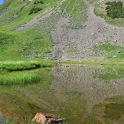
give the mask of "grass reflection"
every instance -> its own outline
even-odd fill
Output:
[[[97,68],[95,72],[94,74],[93,72],[93,77],[96,78],[100,79],[101,80],[110,80],[114,79],[123,78],[124,76],[124,67],[122,66],[111,66],[107,67],[109,66],[104,66],[104,68],[100,69],[102,68]]]

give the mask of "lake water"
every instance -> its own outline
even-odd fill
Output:
[[[0,124],[4,123],[5,122],[5,118],[3,116],[1,112],[0,113]]]
[[[41,111],[44,112],[53,113],[61,116],[67,119],[66,124],[124,124],[124,68],[115,66],[111,67],[103,66],[94,66],[72,65],[58,65],[53,68],[46,70],[42,70],[41,76],[43,80],[41,82],[22,86],[0,86],[0,109],[4,117],[18,121],[26,118],[31,119],[36,113]]]

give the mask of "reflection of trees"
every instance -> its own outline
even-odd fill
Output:
[[[112,104],[109,104],[105,105],[105,118],[113,120],[113,119],[117,119],[117,120],[121,118],[121,116],[124,116],[124,104],[110,103]]]
[[[111,124],[115,123],[119,124],[123,122],[124,122],[124,96],[113,96],[115,97],[111,97],[106,99],[101,103],[94,105],[92,109],[92,113],[84,120],[84,124],[90,124],[88,123],[97,124]]]

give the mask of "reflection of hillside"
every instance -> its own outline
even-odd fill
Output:
[[[41,110],[41,107],[39,106],[31,100],[28,99],[28,98],[21,95],[17,93],[10,88],[5,88],[5,86],[3,91],[2,88],[4,87],[0,87],[0,110],[5,118],[10,119],[8,120],[13,120],[17,123],[18,123],[23,120],[24,121],[25,119],[25,121],[30,119],[35,115],[37,111]],[[0,117],[0,123],[2,119]]]
[[[52,73],[54,78],[51,84],[51,88],[58,99],[61,97],[60,101],[61,101],[66,98],[65,97],[63,94],[66,92],[78,92],[82,93],[82,99],[83,97],[86,101],[87,105],[86,105],[88,112],[90,112],[93,105],[98,103],[104,100],[105,98],[117,95],[123,95],[124,93],[124,88],[123,84],[124,80],[123,78],[119,79],[115,79],[108,81],[110,83],[106,83],[106,81],[104,81],[100,80],[97,78],[93,78],[93,75],[91,74],[98,73],[98,75],[101,71],[101,74],[104,68],[102,67],[85,67],[69,65],[69,67],[62,66],[58,66],[53,69]],[[111,67],[110,69],[107,71],[111,71]]]
[[[122,67],[118,67],[115,66],[111,67],[107,67],[109,68],[105,67],[104,69],[97,69],[95,73],[93,73],[94,78],[97,78],[103,80],[109,80],[113,79],[122,78],[124,77],[124,68]]]

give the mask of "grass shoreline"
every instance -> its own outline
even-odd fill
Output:
[[[42,60],[38,59],[40,60],[4,60],[0,61],[0,69],[6,70],[13,69],[13,71],[20,71],[21,69],[24,70],[34,69],[41,68],[50,67],[54,67],[55,64],[82,64],[97,65],[116,65],[114,64],[122,65],[124,64],[124,60],[122,59],[111,59],[95,60],[58,60],[60,61],[56,60]]]
[[[99,65],[106,66],[114,66],[119,67],[124,65],[124,61],[123,60],[119,61],[107,60],[100,60],[102,61],[96,60],[91,60],[87,61],[81,60],[83,61],[73,60],[63,60],[59,61],[55,60],[22,60],[24,61],[20,60],[12,61],[7,60],[5,61],[1,61],[0,64],[0,85],[15,85],[19,84],[23,85],[24,84],[35,83],[42,82],[42,74],[39,73],[40,70],[47,68],[45,69],[51,68],[59,64],[62,65],[79,65],[96,66],[101,66]]]

